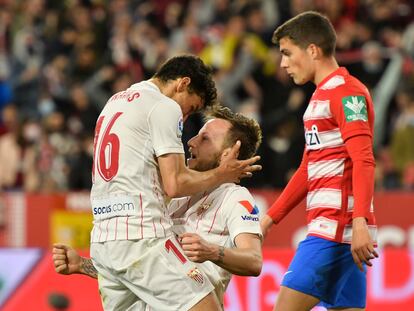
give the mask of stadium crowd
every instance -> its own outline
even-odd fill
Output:
[[[47,192],[90,189],[94,127],[99,113],[111,95],[138,81],[149,78],[168,57],[183,53],[197,54],[214,69],[220,103],[257,120],[263,128],[264,139],[259,151],[264,169],[249,180],[243,182],[245,186],[283,188],[301,161],[304,140],[301,118],[314,88],[310,83],[302,87],[295,86],[284,70],[280,68],[280,51],[271,42],[272,33],[276,27],[291,17],[306,10],[314,10],[327,14],[337,30],[337,60],[370,89],[376,112],[375,156],[377,160],[376,189],[414,189],[414,7],[411,0],[263,0],[259,1],[245,0],[73,0],[69,1],[25,0],[0,0],[0,189],[34,192]],[[196,115],[187,120],[183,137],[185,142],[198,131],[202,123],[202,116]]]

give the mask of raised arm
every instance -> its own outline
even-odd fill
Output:
[[[191,195],[217,186],[226,182],[239,182],[241,178],[250,177],[253,172],[261,169],[261,165],[252,165],[261,158],[256,156],[246,160],[237,160],[237,156],[240,146],[240,142],[237,142],[231,149],[227,156],[220,162],[220,166],[214,169],[204,172],[200,172],[186,168],[184,154],[174,153],[166,154],[158,157],[158,161],[162,178],[164,190],[169,197],[179,197]]]
[[[92,262],[91,258],[88,258],[80,256],[77,251],[69,246],[62,244],[54,244],[52,252],[52,257],[54,266],[57,273],[65,275],[78,274],[83,274],[91,277],[97,279],[98,273]]]
[[[208,260],[212,262],[233,274],[244,276],[257,276],[260,274],[262,266],[262,261],[261,240],[258,235],[250,233],[240,233],[235,239],[236,247],[232,248],[227,248],[208,242],[195,233],[185,233],[180,236],[181,242],[185,255],[192,261],[200,263]]]

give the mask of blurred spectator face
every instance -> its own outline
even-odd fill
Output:
[[[240,16],[234,16],[232,17],[231,17],[227,25],[227,32],[231,34],[238,37],[242,35],[244,35],[243,34],[245,30],[245,23],[244,19]]]
[[[69,27],[62,30],[60,39],[62,43],[66,46],[73,46],[76,40],[77,36],[77,34],[75,30]]]
[[[26,13],[33,17],[37,17],[40,16],[43,11],[44,5],[44,0],[28,0],[30,1],[25,1],[25,6],[26,4],[25,11]]]
[[[406,113],[411,112],[414,107],[414,91],[409,89],[407,90],[402,90],[396,93],[396,99],[397,105],[401,113],[405,114]],[[414,86],[410,86],[413,87],[414,87]]]
[[[398,48],[402,46],[402,36],[401,32],[398,31],[390,28],[384,28],[381,34],[381,38],[385,45],[389,47],[394,47]]]
[[[375,1],[374,5],[371,6],[371,13],[373,18],[378,21],[382,21],[390,19],[392,16],[394,11],[392,7],[392,1]]]
[[[218,11],[220,12],[228,10],[229,6],[229,0],[215,0],[215,4],[214,4],[216,11]]]
[[[16,130],[19,123],[18,117],[18,113],[16,107],[13,105],[9,105],[5,107],[4,108],[2,112],[2,121],[5,127],[10,131]]]
[[[96,58],[95,52],[90,48],[84,48],[79,51],[78,56],[77,62],[80,67],[85,68],[92,68],[94,65]]]
[[[261,9],[259,8],[255,8],[249,13],[247,22],[250,29],[258,33],[264,31],[266,27],[265,18]]]
[[[179,20],[180,16],[182,13],[183,9],[182,4],[175,2],[171,2],[167,7],[165,12],[165,16],[164,18],[166,26],[170,29],[175,29],[173,28],[179,27]]]
[[[364,44],[362,48],[362,52],[363,60],[364,63],[371,67],[382,67],[383,61],[381,50],[381,47],[379,43],[373,41],[369,41]]]
[[[59,112],[54,112],[50,114],[45,118],[45,127],[49,133],[58,132],[62,131],[64,129],[65,121],[63,114]]]
[[[82,110],[83,110],[89,106],[89,100],[87,95],[85,91],[80,85],[77,85],[73,87],[71,91],[71,96],[74,104],[77,109]]]
[[[371,25],[369,25],[365,23],[354,23],[355,27],[355,36],[358,41],[362,43],[362,42],[366,42],[372,40],[373,38],[373,32],[370,26]]]
[[[111,12],[115,14],[123,11],[127,11],[128,9],[128,0],[113,0],[108,2],[109,6]]]
[[[41,137],[42,133],[42,129],[40,124],[38,122],[34,121],[27,121],[23,126],[22,135],[23,133],[23,138],[26,142],[31,143],[35,143],[39,141]]]
[[[61,55],[56,56],[53,61],[52,63],[53,67],[54,67],[59,71],[63,72],[67,67],[69,63],[69,62],[68,58],[64,55],[60,54]]]
[[[92,26],[92,19],[89,12],[87,8],[78,6],[80,7],[76,7],[72,12],[73,24],[80,33],[86,31],[91,30]]]

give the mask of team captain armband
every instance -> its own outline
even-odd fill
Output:
[[[346,122],[358,121],[362,121],[367,122],[368,120],[367,104],[366,99],[364,96],[356,95],[354,96],[347,96],[342,98],[342,104],[344,112]]]

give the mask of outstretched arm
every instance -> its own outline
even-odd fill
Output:
[[[227,248],[208,242],[195,233],[185,233],[180,236],[181,244],[185,254],[191,261],[201,263],[208,260],[212,262],[233,274],[245,276],[257,276],[260,274],[262,266],[262,261],[261,240],[258,235],[250,233],[240,233],[235,239],[236,248]]]
[[[62,244],[54,244],[52,252],[53,256],[53,261],[56,272],[60,274],[66,275],[75,274],[83,274],[91,277],[97,279],[98,273],[92,262],[91,258],[81,257],[78,252],[69,246]]]

